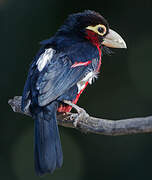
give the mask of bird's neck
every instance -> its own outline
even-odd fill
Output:
[[[73,51],[73,47],[75,49],[74,52],[75,52],[79,51],[80,58],[82,58],[86,52],[83,51],[87,51],[87,55],[88,59],[92,59],[91,56],[97,55],[99,57],[98,66],[96,70],[98,73],[99,71],[101,66],[101,62],[102,50],[101,41],[97,35],[91,31],[88,31],[85,38],[80,37],[73,34],[74,35],[67,35],[69,36],[63,35],[65,36],[59,36],[59,40],[57,36],[57,39],[55,41],[57,44],[57,46],[60,50],[65,49],[63,50],[68,49],[68,52],[70,49],[70,52]],[[99,52],[96,54],[97,50]],[[85,61],[87,59],[86,57]],[[77,59],[78,61],[78,56]],[[72,54],[71,52],[70,54]],[[72,53],[74,54],[76,53]]]
[[[60,35],[56,36],[53,38],[53,40],[51,44],[55,46],[56,49],[61,50],[71,47],[72,45],[82,41],[79,37],[70,35],[63,35],[59,36]]]

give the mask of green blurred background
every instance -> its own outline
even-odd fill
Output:
[[[146,116],[152,114],[152,86],[151,81],[152,73],[151,69],[152,65],[152,1],[106,0],[79,1],[41,0],[0,0],[0,75],[1,79],[0,108],[1,109],[0,118],[0,180],[35,180],[40,178],[35,176],[33,165],[33,119],[19,114],[13,113],[7,103],[8,99],[16,95],[21,95],[27,74],[30,62],[38,50],[40,41],[53,35],[69,14],[89,9],[99,12],[109,21],[111,28],[117,31],[126,41],[128,48],[127,50],[114,50],[113,56],[104,56],[102,63],[102,71],[97,81],[94,85],[88,87],[85,93],[80,98],[79,105],[85,108],[90,115],[110,119],[125,119],[123,118]],[[50,179],[55,180],[63,179],[68,180],[106,180],[133,180],[152,179],[152,135],[148,134],[114,137],[89,134],[83,134],[75,130],[66,128],[60,127],[60,131],[64,155],[64,163],[62,168],[54,172],[54,175],[47,175],[42,178],[46,180]]]

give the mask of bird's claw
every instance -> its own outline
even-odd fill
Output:
[[[77,111],[78,115],[75,119],[73,124],[74,124],[75,127],[77,127],[78,122],[82,119],[87,116],[89,116],[86,111],[82,108],[78,106],[70,101],[64,100],[64,104],[65,103],[71,106]]]

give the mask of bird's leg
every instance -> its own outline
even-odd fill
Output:
[[[75,127],[77,127],[78,122],[82,119],[87,118],[85,117],[89,117],[88,113],[82,108],[78,106],[70,101],[64,100],[63,102],[71,106],[77,111],[78,115],[75,119],[73,124],[74,124]]]
[[[75,109],[76,109],[76,111],[80,114],[83,110],[86,114],[86,111],[82,108],[78,106],[70,101],[64,100],[64,104],[65,103],[71,106]]]

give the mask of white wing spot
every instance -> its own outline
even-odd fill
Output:
[[[54,49],[50,48],[48,49],[46,49],[44,53],[40,55],[40,56],[36,64],[38,68],[39,71],[42,71],[45,66],[52,58],[55,51]]]
[[[97,79],[98,72],[92,71],[90,72],[81,80],[77,83],[78,91],[78,95],[79,93],[85,86],[86,82],[89,82],[87,83],[92,84],[93,81],[96,77]]]

